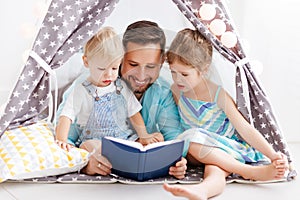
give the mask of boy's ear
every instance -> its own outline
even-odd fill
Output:
[[[83,55],[82,57],[83,63],[85,67],[88,67],[88,63],[87,56]]]

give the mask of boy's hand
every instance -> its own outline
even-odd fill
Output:
[[[149,144],[154,143],[154,141],[153,136],[151,136],[147,137],[139,138],[138,142],[139,142],[144,146],[148,145]]]
[[[163,142],[164,140],[164,139],[163,135],[159,132],[154,132],[156,133],[152,133],[154,141],[157,142]]]
[[[61,148],[64,150],[69,151],[72,147],[73,149],[73,146],[63,141],[59,140],[55,140],[56,144]]]
[[[157,132],[156,133],[148,134],[147,136],[139,138],[139,140],[138,141],[145,146],[146,145],[153,143],[160,142],[164,141],[163,135],[161,133]]]

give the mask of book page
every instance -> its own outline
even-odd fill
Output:
[[[110,137],[105,137],[108,139],[119,143],[122,144],[133,147],[133,148],[140,149],[142,151],[146,151],[150,149],[162,146],[164,146],[181,141],[182,140],[177,139],[173,140],[160,142],[149,144],[145,146],[138,142],[126,140],[118,138]]]
[[[160,142],[149,144],[145,146],[144,146],[142,150],[146,151],[147,150],[158,147],[163,146],[164,146],[174,143],[181,141],[182,140],[176,139],[174,140],[167,141],[161,142]]]
[[[108,139],[112,141],[114,141],[118,143],[133,147],[134,148],[138,149],[143,150],[143,148],[144,148],[142,144],[138,142],[127,140],[122,139],[118,138],[110,137],[105,137]]]

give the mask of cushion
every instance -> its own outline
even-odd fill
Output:
[[[46,176],[44,177],[38,177],[23,179],[14,180],[10,179],[5,182],[18,183],[46,183],[44,184],[49,183],[57,183],[57,176]]]
[[[114,183],[135,184],[133,185],[142,184],[161,184],[166,183],[173,184],[177,183],[184,184],[195,184],[199,183],[203,181],[204,165],[196,166],[192,166],[188,165],[187,171],[184,179],[177,179],[172,176],[168,175],[164,177],[157,178],[145,181],[138,181],[114,175],[113,174],[105,176],[99,175],[93,175],[93,176],[80,173],[76,172],[70,173],[54,176],[41,177],[24,179],[20,180],[8,180],[9,182],[20,183],[60,183],[95,184],[109,184]],[[285,178],[268,181],[256,181],[244,179],[240,175],[236,174],[230,174],[226,179],[226,183],[247,183],[254,184],[265,183],[284,182],[288,180]]]
[[[63,174],[78,171],[87,164],[89,155],[87,151],[77,148],[72,148],[69,152],[62,149],[55,143],[53,132],[53,125],[41,121],[40,122],[24,127],[20,127],[15,129],[6,131],[0,139],[0,182],[10,179],[13,180],[19,180],[29,178],[42,177]]]
[[[24,179],[22,180],[9,180],[9,182],[26,183],[24,182],[31,183],[62,183],[95,184],[106,184],[113,183],[136,184],[148,184],[177,183],[186,184],[199,183],[202,181],[204,166],[203,165],[199,166],[188,166],[186,173],[185,179],[177,179],[172,176],[168,175],[164,177],[161,177],[145,181],[138,181],[118,176],[113,174],[105,176],[101,175],[88,175],[76,172],[61,175],[44,177]]]

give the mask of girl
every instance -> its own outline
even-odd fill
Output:
[[[139,136],[139,141],[144,145],[155,142],[162,141],[163,137],[160,133],[148,134],[142,118],[140,114],[141,105],[129,88],[118,78],[119,65],[123,56],[123,51],[122,42],[111,27],[106,27],[102,29],[86,43],[84,51],[83,60],[84,66],[88,68],[90,73],[87,79],[80,84],[77,84],[67,99],[64,107],[59,118],[58,124],[56,128],[56,141],[61,148],[68,150],[72,145],[84,148],[85,142],[91,142],[99,149],[101,138],[105,136],[110,136],[125,139],[136,140]],[[132,125],[136,131],[138,136],[130,129],[126,119],[129,118]],[[86,149],[91,152],[94,149]],[[76,119],[76,125],[73,124]]]
[[[180,137],[186,141],[188,147],[187,160],[193,163],[205,163],[204,181],[198,185],[188,186],[172,186],[165,184],[164,188],[175,195],[184,196],[190,199],[206,199],[221,193],[226,183],[226,177],[231,173],[236,173],[241,175],[244,179],[263,180],[269,180],[281,178],[284,176],[288,164],[285,156],[279,152],[275,152],[271,145],[267,142],[261,134],[245,120],[238,110],[234,102],[227,92],[220,86],[207,79],[206,75],[212,59],[212,45],[197,30],[185,29],[178,33],[173,41],[167,54],[167,58],[174,83],[172,87],[174,99],[178,105],[181,121],[186,130]],[[267,160],[272,162],[266,165],[254,166],[246,164]]]

